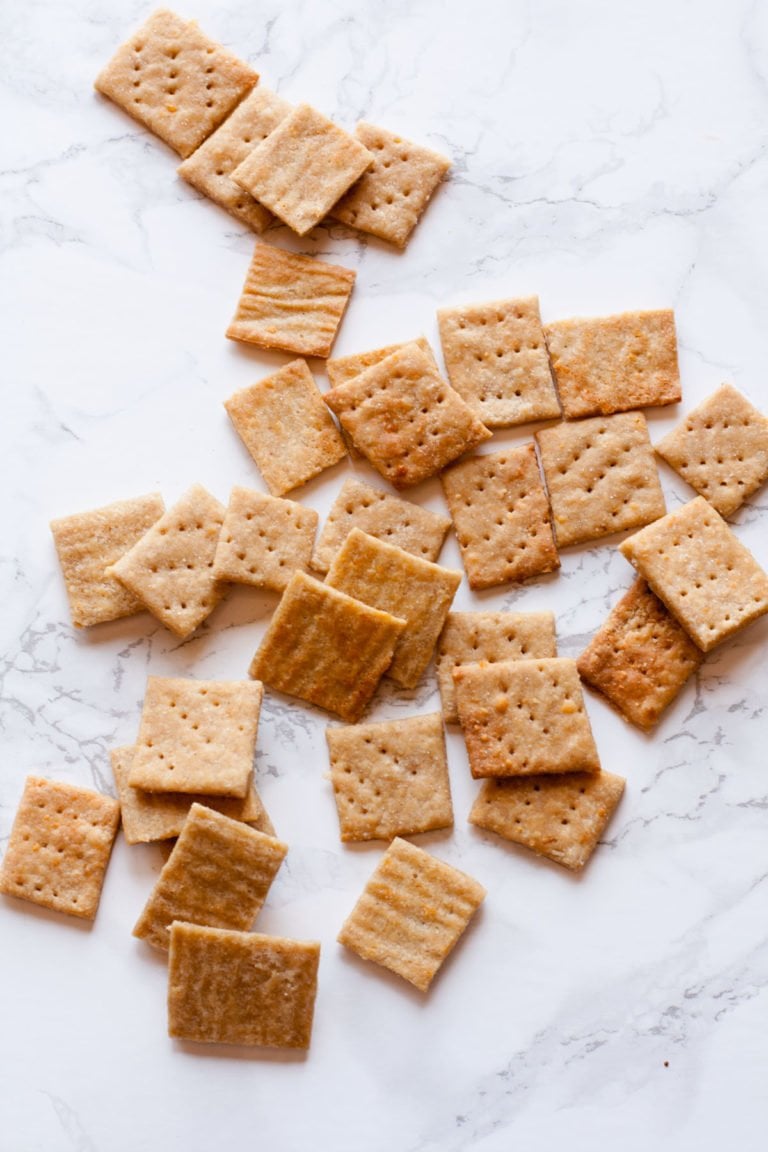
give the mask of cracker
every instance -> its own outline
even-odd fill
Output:
[[[488,428],[503,427],[560,417],[560,407],[552,377],[537,296],[507,299],[484,304],[439,309],[437,314],[444,359],[450,383]]]
[[[333,712],[350,722],[356,722],[361,716],[392,659],[396,645],[406,626],[406,621],[370,607],[297,571],[289,583],[250,667],[250,675],[273,688]]]
[[[331,768],[331,777],[337,806],[342,843],[411,835],[454,826],[443,726],[440,713],[398,720],[326,729]]]
[[[402,342],[385,346],[359,353],[329,359],[326,364],[326,369],[330,383],[333,388],[345,383],[359,375],[362,371],[379,363],[387,357],[411,344],[416,344],[425,354],[429,359],[435,371],[439,373],[439,368],[430,344],[424,337],[418,337],[412,341]]]
[[[324,395],[325,401],[337,415],[355,445],[378,471],[398,488],[410,486],[435,474],[456,458],[491,436],[458,394],[443,381],[430,359],[417,344],[409,344]]]
[[[170,510],[163,515],[129,551],[107,569],[107,575],[116,577],[158,619],[180,638],[187,638],[208,617],[224,594],[224,588],[217,582],[213,569],[216,547],[225,511],[224,507],[200,485],[193,485]]]
[[[94,87],[164,141],[182,157],[188,157],[214,131],[258,81],[258,73],[201,32],[194,21],[185,21],[170,11],[162,9],[155,12],[145,23],[115,54],[96,79]]]
[[[631,409],[677,403],[681,398],[674,316],[672,309],[623,313],[608,317],[564,320],[545,326],[547,343],[564,415],[568,419],[627,411]]]
[[[170,939],[168,1004],[168,1034],[187,1041],[307,1049],[310,1043],[317,984],[320,944],[258,934],[237,932],[176,922],[172,925]]]
[[[177,170],[179,175],[192,186],[258,233],[262,233],[274,218],[266,208],[241,188],[232,178],[231,173],[249,153],[254,145],[263,140],[290,113],[291,105],[263,85],[259,85],[242,102],[229,117]]]
[[[388,848],[339,934],[338,941],[365,959],[381,964],[425,992],[433,979],[485,897],[485,889],[474,879],[404,840],[397,837]]]
[[[350,269],[257,243],[235,314],[225,334],[228,338],[300,355],[328,357],[354,285],[356,273]]]
[[[129,775],[130,787],[152,792],[177,792],[245,798],[250,784],[263,690],[262,685],[248,681],[219,681],[149,676],[133,762]]]
[[[731,515],[756,490],[768,479],[768,419],[731,385],[725,384],[693,410],[686,419],[656,445],[655,451],[724,517]]]
[[[472,457],[453,466],[441,475],[441,482],[453,521],[470,587],[474,589],[484,589],[512,581],[519,581],[556,570],[560,563],[553,535],[549,505],[540,475],[533,443],[494,454]]]
[[[288,850],[287,844],[195,802],[191,807],[178,839],[133,930],[133,935],[160,949],[169,949],[169,926],[175,920],[221,928],[244,930],[250,927],[263,904],[273,880]]]
[[[331,208],[372,163],[373,155],[357,140],[307,104],[301,104],[292,110],[262,143],[257,145],[232,173],[233,181],[263,204],[299,235],[304,235],[323,219]]]
[[[119,805],[112,798],[76,786],[30,775],[26,781],[0,872],[0,892],[28,901],[49,909],[86,919],[93,919],[98,909],[104,878],[120,817]]]
[[[215,556],[214,571],[218,579],[283,591],[295,569],[306,570],[310,561],[319,517],[317,512],[294,502],[270,496],[236,485],[232,490]]]
[[[583,701],[576,661],[564,658],[522,659],[493,664],[480,663],[460,666],[453,671],[459,719],[465,736],[471,771],[473,778],[519,776],[576,771],[600,771],[600,762]]]
[[[144,604],[112,576],[106,574],[106,570],[128,551],[163,514],[164,504],[161,495],[154,493],[142,497],[121,501],[87,512],[53,520],[50,525],[65,582],[72,620],[75,627],[85,627],[122,618],[144,610]]]
[[[577,661],[580,677],[612,703],[627,720],[646,730],[653,728],[703,660],[703,655],[657,597],[640,578],[621,599]]]
[[[590,541],[618,532],[643,526],[665,514],[665,504],[644,414],[632,413],[559,424],[536,433],[552,511],[556,542],[559,548]]]
[[[273,496],[279,496],[303,484],[345,457],[346,448],[305,361],[294,360],[269,377],[235,393],[224,404],[235,428],[260,470]]]
[[[556,656],[555,618],[552,612],[471,612],[449,613],[438,643],[436,667],[445,723],[459,723],[452,670],[463,665],[485,662],[490,664],[521,658],[546,658]]]
[[[429,664],[438,638],[461,580],[461,573],[440,567],[353,528],[334,558],[325,583],[354,598],[406,621],[407,626],[397,644],[387,675],[403,687],[416,687]]]
[[[697,498],[622,542],[618,547],[703,652],[708,651],[768,611],[768,576],[719,515],[703,497]]]
[[[594,773],[569,773],[558,776],[542,776],[531,779],[486,780],[474,804],[469,817],[470,823],[524,846],[572,870],[582,869],[593,853],[623,794],[625,783],[623,778],[604,772]]]
[[[109,754],[120,804],[123,833],[128,844],[146,843],[174,838],[179,835],[193,803],[198,802],[233,819],[241,821],[269,835],[274,836],[274,828],[253,782],[244,799],[226,798],[196,794],[166,793],[152,793],[132,788],[127,781],[133,762],[135,747],[129,746],[115,749]]]
[[[361,178],[331,210],[330,216],[362,232],[371,234],[400,247],[404,247],[434,192],[451,166],[450,160],[428,148],[405,139],[389,131],[361,121],[356,128],[355,135],[373,155],[373,162]]]

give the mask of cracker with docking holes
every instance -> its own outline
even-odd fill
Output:
[[[281,591],[285,588],[294,571],[308,569],[319,517],[317,512],[298,503],[264,494],[236,485],[232,490],[215,556],[214,571],[218,579]]]

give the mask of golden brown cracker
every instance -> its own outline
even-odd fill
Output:
[[[293,501],[279,499],[236,485],[232,490],[215,556],[214,571],[217,579],[283,591],[294,571],[307,569],[310,561],[319,517],[317,512]]]

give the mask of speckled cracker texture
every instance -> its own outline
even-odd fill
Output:
[[[310,561],[319,517],[317,512],[293,501],[281,499],[235,485],[232,490],[217,548],[214,564],[214,571],[218,579],[282,591],[296,570],[307,570]]]

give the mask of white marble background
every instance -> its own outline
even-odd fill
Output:
[[[314,1040],[307,1059],[236,1050],[194,1050],[165,1036],[165,964],[129,934],[162,860],[159,849],[116,847],[93,929],[6,899],[0,902],[0,1152],[205,1152],[216,1147],[383,1152],[532,1149],[764,1149],[768,1112],[768,778],[765,758],[768,620],[715,652],[652,737],[641,736],[591,695],[587,702],[605,767],[628,776],[627,796],[592,864],[579,879],[465,824],[473,792],[460,737],[449,736],[457,828],[421,841],[486,884],[488,901],[428,997],[342,951],[333,939],[382,848],[341,848],[326,767],[323,714],[270,696],[259,735],[258,785],[290,853],[258,923],[262,930],[323,940]],[[281,230],[269,238],[354,265],[359,281],[336,347],[340,354],[419,334],[435,339],[437,305],[538,291],[545,318],[672,304],[677,311],[685,410],[727,378],[767,409],[768,5],[740,0],[604,2],[297,0],[188,0],[180,10],[245,57],[289,100],[306,99],[350,128],[361,115],[451,153],[456,166],[403,255],[334,226],[299,244]],[[2,121],[2,537],[0,851],[4,846],[25,775],[31,771],[109,789],[108,748],[133,740],[147,673],[241,677],[276,601],[240,590],[184,645],[146,616],[75,635],[47,526],[48,519],[159,488],[169,504],[194,480],[224,499],[233,482],[263,485],[228,423],[221,400],[284,361],[224,340],[254,238],[176,179],[173,154],[91,91],[93,76],[152,6],[125,0],[7,0],[0,14]],[[556,610],[561,652],[576,655],[632,577],[612,541],[564,553],[561,575],[474,601]],[[768,494],[763,490],[735,518],[736,531],[768,566]],[[415,694],[384,694],[373,716],[405,715],[438,707],[432,675]],[[296,495],[324,512],[349,466],[343,464]],[[666,468],[661,478],[672,507],[691,494]],[[442,507],[436,482],[413,492],[415,500]],[[651,419],[654,438],[678,419],[670,410]],[[453,540],[441,559],[459,566]],[[456,604],[474,602],[463,585]]]

